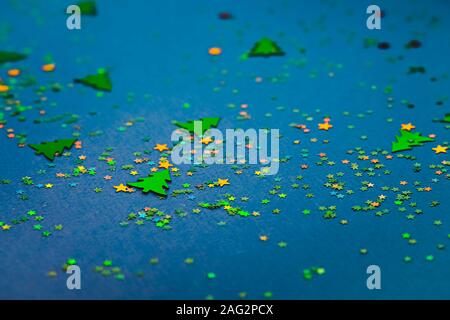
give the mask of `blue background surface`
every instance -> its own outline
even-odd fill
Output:
[[[29,221],[0,234],[0,298],[53,299],[202,299],[210,295],[217,299],[235,299],[241,291],[253,299],[263,298],[264,292],[271,291],[274,299],[344,298],[450,298],[450,254],[435,247],[439,243],[448,244],[448,178],[435,176],[427,166],[449,159],[445,154],[435,155],[430,148],[448,141],[448,131],[442,123],[431,122],[449,112],[448,101],[435,105],[449,93],[450,22],[448,1],[377,1],[386,14],[380,30],[367,30],[365,11],[370,1],[131,1],[127,2],[97,1],[99,13],[97,17],[82,17],[82,30],[70,31],[65,27],[67,1],[2,1],[0,13],[0,49],[16,51],[30,50],[29,58],[13,65],[37,77],[38,85],[59,82],[64,87],[61,93],[45,92],[49,104],[43,103],[48,117],[66,112],[78,115],[83,150],[72,150],[72,156],[55,159],[56,168],[48,168],[48,161],[6,137],[5,128],[13,127],[16,133],[26,133],[29,144],[69,137],[75,131],[72,124],[64,128],[60,122],[33,124],[32,119],[39,117],[36,108],[28,112],[26,123],[7,117],[8,123],[0,132],[0,178],[14,181],[9,185],[0,185],[0,221],[10,221],[32,209],[45,215],[44,226],[65,225],[63,230],[43,239]],[[156,143],[169,143],[174,121],[221,116],[220,128],[279,128],[283,136],[280,142],[280,157],[291,156],[291,160],[281,164],[279,175],[260,180],[253,174],[254,166],[237,176],[229,166],[201,167],[192,178],[184,174],[190,166],[179,166],[182,176],[172,178],[171,190],[180,189],[185,181],[192,185],[228,177],[232,185],[199,191],[194,188],[195,201],[183,195],[162,200],[153,195],[115,193],[112,186],[135,179],[119,166],[133,163],[133,152],[153,149]],[[413,161],[397,158],[384,164],[393,174],[355,177],[353,171],[341,164],[341,159],[357,160],[344,152],[358,146],[369,152],[378,148],[389,150],[401,123],[412,122],[422,134],[436,133],[436,141],[409,151],[423,165],[420,173],[412,172]],[[383,185],[400,187],[400,179],[410,183],[401,190],[412,190],[416,179],[428,186],[435,177],[439,178],[431,193],[413,192],[413,199],[425,213],[410,222],[393,204],[394,193],[387,191],[390,214],[377,218],[373,212],[352,212],[351,207],[377,197]],[[147,205],[171,214],[176,207],[188,211],[186,218],[173,215],[170,232],[149,225],[121,227],[119,222]],[[262,212],[260,217],[229,216],[224,210],[191,212],[198,202],[219,200],[224,193],[232,193],[243,208]],[[109,68],[114,90],[98,98],[94,90],[79,85],[69,86],[73,79],[95,73],[99,67]],[[282,57],[239,59],[263,36],[271,37],[287,54]],[[344,171],[343,179],[356,194],[337,200],[324,185],[327,174]],[[67,291],[66,276],[60,268],[68,258],[76,258],[82,270],[82,290]],[[66,179],[55,178],[55,172],[70,172],[76,165],[76,156],[87,155],[83,165],[96,168],[97,175]],[[104,277],[92,270],[108,258],[123,269],[125,281]],[[366,289],[366,268],[373,263],[382,268],[382,291]],[[96,160],[106,147],[112,147],[118,171],[110,173],[105,162]],[[390,42],[390,50],[363,47],[365,37]],[[304,281],[303,270],[312,266],[324,267],[327,274]],[[23,105],[33,105],[36,95],[31,88],[17,90]],[[23,176],[31,176],[36,183],[54,183],[53,189],[40,189],[20,183]],[[325,220],[316,207],[336,205],[337,219]],[[48,54],[58,67],[52,74],[39,71]],[[319,153],[324,151],[336,166],[315,166]],[[317,124],[328,114],[334,127],[329,131],[317,131]],[[249,104],[250,121],[237,120],[240,104]],[[277,183],[289,197],[281,200],[267,193]],[[311,190],[289,187],[301,173]],[[414,38],[423,42],[423,47],[407,51],[403,45]],[[309,135],[289,126],[292,122],[309,124]],[[425,66],[426,74],[407,75],[410,66]],[[359,188],[364,180],[374,182],[377,187],[363,193]],[[419,243],[410,246],[400,235],[409,231]],[[145,118],[121,133],[118,128],[138,117]],[[224,51],[217,57],[208,56],[208,48],[218,46]],[[235,15],[233,20],[220,20],[217,13],[226,11]],[[22,202],[15,192],[23,189],[30,199]],[[103,130],[99,137],[88,137],[88,132]],[[50,269],[59,272],[54,279],[45,275]],[[403,98],[416,105],[411,109],[401,103]],[[301,149],[309,149],[309,157],[301,158]],[[441,201],[440,207],[430,208],[430,201]],[[391,95],[383,92],[387,85],[394,86]],[[302,172],[299,165],[306,162],[311,168]],[[0,70],[2,78],[10,66],[2,65]],[[407,254],[414,259],[410,264],[402,261]],[[289,244],[285,249],[276,246],[281,240]],[[261,204],[263,198],[272,199],[268,207]],[[150,157],[156,163],[159,152],[153,151]],[[444,223],[439,228],[432,224],[437,218]],[[424,259],[430,253],[436,258],[432,263]],[[152,257],[160,259],[157,265],[148,264]],[[183,263],[187,257],[195,259],[193,265]],[[208,279],[206,273],[215,272],[217,279]],[[268,234],[269,241],[263,242],[257,237]],[[102,176],[112,174],[112,181],[103,181]],[[249,202],[239,202],[241,196],[250,196]],[[361,247],[370,250],[366,256],[359,253]],[[303,209],[311,209],[312,215],[303,216]],[[277,216],[270,212],[276,207],[282,211]],[[347,226],[339,224],[340,219],[350,220]],[[311,199],[304,197],[309,191],[316,195]],[[388,109],[388,97],[393,97],[392,107]],[[263,77],[263,83],[255,83],[255,77]],[[145,165],[136,166],[142,176]],[[78,182],[75,188],[68,187],[69,182]],[[300,139],[302,144],[292,145],[294,139]],[[140,270],[145,274],[140,278],[134,274]],[[100,194],[93,191],[97,187],[104,188]],[[43,175],[36,173],[41,169],[48,171]]]

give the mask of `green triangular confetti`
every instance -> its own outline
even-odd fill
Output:
[[[112,89],[112,84],[109,75],[106,71],[102,71],[95,75],[89,75],[83,78],[73,80],[77,83],[80,83],[86,86],[91,87],[97,90],[106,91],[110,92]]]

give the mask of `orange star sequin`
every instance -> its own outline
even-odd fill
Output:
[[[156,147],[155,145],[154,149],[159,151],[161,152],[167,150],[168,150],[167,144],[156,144]]]
[[[55,64],[47,64],[43,65],[41,69],[43,70],[41,71],[48,72],[52,72],[54,71],[56,67]]]
[[[200,141],[202,144],[206,144],[206,145],[212,142],[214,140],[210,139],[212,138],[208,136],[209,137],[205,137],[200,140]]]
[[[162,168],[167,169],[172,166],[174,165],[172,164],[171,164],[167,161],[163,161],[159,162],[159,168]]]
[[[18,69],[12,69],[8,70],[8,76],[12,77],[16,77],[20,75],[20,70]]]
[[[330,123],[326,122],[324,123],[320,123],[318,124],[318,128],[319,130],[323,130],[327,131],[331,128],[333,127]]]
[[[407,123],[409,124],[401,124],[401,130],[408,131],[410,131],[415,128],[414,124],[413,126],[412,123]]]

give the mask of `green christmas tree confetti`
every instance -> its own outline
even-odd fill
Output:
[[[83,78],[74,80],[75,83],[80,83],[86,86],[102,91],[106,91],[110,92],[112,89],[112,85],[108,72],[102,69],[100,69],[96,75],[89,75]]]
[[[282,50],[275,42],[268,38],[263,38],[255,44],[248,54],[249,57],[261,57],[282,56],[286,54],[282,51]]]
[[[79,7],[82,15],[86,15],[95,16],[97,15],[97,10],[95,1],[82,1],[77,4]]]
[[[423,145],[424,142],[430,142],[434,141],[434,139],[427,137],[422,136],[421,133],[417,132],[411,132],[403,130],[400,130],[400,136],[396,136],[396,140],[392,144],[392,152],[395,152],[407,150],[411,150],[413,148],[411,147],[419,146]]]
[[[63,139],[61,140],[56,140],[52,142],[43,142],[39,144],[29,144],[29,147],[35,150],[37,155],[43,154],[41,155],[43,155],[48,159],[52,161],[54,160],[56,154],[60,154],[62,153],[64,149],[70,149],[74,143],[75,143],[76,139]]]
[[[0,51],[0,64],[2,64],[8,62],[14,62],[22,60],[26,58],[27,58],[27,56],[23,54],[12,52],[4,51]]]
[[[126,184],[131,187],[135,187],[141,189],[143,193],[153,192],[157,194],[166,196],[167,194],[168,185],[166,181],[171,181],[169,170],[164,170],[158,171],[152,174],[145,178],[141,178],[136,182]]]
[[[202,135],[208,130],[213,127],[217,127],[218,124],[220,120],[220,118],[202,118],[198,120],[191,120],[187,122],[175,122],[174,124],[179,127],[185,129],[190,132],[198,135]],[[197,125],[199,129],[201,124],[201,132],[193,132],[196,130],[195,125]]]
[[[441,121],[442,122],[446,123],[450,123],[450,113],[447,113]]]

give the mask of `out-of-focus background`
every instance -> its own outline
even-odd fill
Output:
[[[442,121],[448,111],[450,38],[449,1],[377,1],[382,10],[382,30],[368,30],[366,25],[368,1],[95,1],[97,15],[81,17],[82,30],[68,30],[66,25],[68,1],[0,1],[0,50],[25,54],[25,60],[0,64],[0,76],[5,90],[0,95],[0,299],[187,299],[430,298],[450,298],[449,244],[448,155],[431,149],[449,144],[448,125]],[[280,172],[262,179],[256,172],[261,166],[213,165],[208,167],[176,166],[166,200],[152,194],[115,192],[114,186],[147,176],[158,163],[161,153],[153,148],[157,144],[171,145],[172,121],[196,120],[205,117],[221,117],[218,128],[280,128]],[[26,145],[75,137],[83,146],[50,162]],[[402,125],[410,123],[424,136],[432,135],[436,140],[400,153],[391,153],[391,146]],[[112,83],[112,92],[101,92],[74,82],[101,69],[107,70]],[[285,56],[251,57],[247,54],[264,36],[272,40],[285,52]],[[82,270],[82,290],[68,290],[63,266],[75,262]],[[225,209],[209,210],[198,205],[203,202],[212,203],[224,199],[250,215],[229,215]],[[382,272],[382,290],[367,290],[367,266],[379,265]],[[156,208],[165,214],[146,220],[144,208]],[[160,219],[169,219],[170,230],[156,226]],[[328,130],[317,130],[327,117],[333,127]],[[219,179],[228,179],[230,185],[208,187]],[[55,65],[53,72],[43,72],[43,65]],[[20,69],[20,76],[7,75],[13,69]],[[190,191],[173,195],[174,189]],[[141,164],[135,159],[149,158]]]

